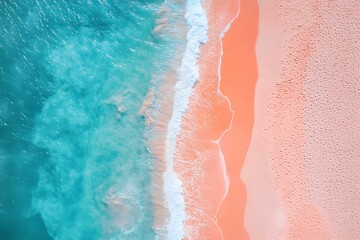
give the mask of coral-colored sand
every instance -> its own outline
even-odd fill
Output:
[[[241,173],[241,176],[246,186],[247,194],[247,200],[244,219],[246,228],[250,239],[260,240],[279,239],[284,227],[285,218],[284,207],[279,202],[279,195],[277,195],[273,187],[270,166],[265,149],[264,134],[266,114],[266,105],[271,91],[274,87],[276,81],[280,78],[281,66],[281,58],[284,54],[281,45],[283,36],[278,15],[277,0],[259,0],[259,30],[256,49],[256,53],[259,76],[255,91],[255,96],[254,115],[255,119],[251,142]]]
[[[203,2],[209,21],[209,40],[201,48],[198,65],[200,77],[191,96],[188,111],[184,114],[174,156],[174,168],[182,183],[186,210],[185,239],[265,240],[308,239],[320,240],[359,239],[360,233],[360,179],[359,175],[360,101],[360,66],[359,17],[360,5],[355,1],[342,1],[257,0],[240,0],[240,14],[234,21],[239,9],[238,0],[218,1],[210,0]],[[166,161],[164,157],[166,125],[173,111],[168,103],[164,108],[151,116],[158,138],[151,139],[150,150],[158,160],[158,172],[154,172],[154,200],[157,216],[154,226],[161,234],[167,234],[163,227],[169,214],[164,207],[165,199],[158,192],[163,188],[162,175]],[[149,102],[152,97],[171,104],[179,56],[165,76],[170,87],[165,85],[160,91],[149,95]],[[233,19],[231,27],[224,37],[222,64],[220,69],[221,43],[221,34]],[[258,36],[258,24],[260,10],[260,31]],[[146,115],[146,101],[142,112]],[[247,187],[246,191],[239,172]],[[221,83],[218,75],[221,69]]]
[[[217,240],[222,239],[222,232],[217,223],[216,215],[219,207],[227,191],[228,185],[228,181],[226,177],[224,163],[218,141],[223,134],[229,127],[232,116],[227,98],[223,96],[219,90],[219,68],[221,52],[221,44],[220,37],[222,33],[237,14],[239,6],[237,0],[223,2],[217,1],[203,1],[204,7],[207,12],[209,23],[208,42],[201,47],[199,60],[198,62],[200,77],[193,91],[187,112],[183,116],[180,133],[177,140],[177,144],[174,159],[174,166],[175,170],[182,182],[187,218],[185,224],[185,239],[201,239]],[[244,199],[242,194],[239,199]]]
[[[248,239],[248,235],[244,228],[244,212],[246,200],[246,194],[245,187],[240,178],[240,172],[250,143],[254,117],[254,103],[255,85],[258,77],[258,73],[255,53],[255,49],[258,30],[258,9],[257,0],[240,0],[240,14],[232,24],[230,29],[225,35],[223,42],[223,49],[224,53],[222,58],[221,75],[221,82],[220,89],[223,94],[229,98],[234,115],[231,128],[221,139],[220,144],[225,159],[227,172],[230,180],[229,191],[220,208],[217,216],[219,224],[223,231],[224,239]]]
[[[360,209],[359,144],[360,132],[359,116],[360,62],[360,30],[360,4],[356,1],[327,1],[313,0],[309,1],[283,0],[266,1],[260,0],[260,32],[257,51],[260,78],[256,94],[255,126],[250,150],[242,175],[248,189],[249,197],[245,216],[247,229],[251,238],[258,240],[277,239],[281,240],[294,239],[334,240],[345,239],[359,239],[360,233],[359,215]],[[281,69],[272,69],[268,66],[275,63]],[[271,40],[275,45],[265,43]],[[272,36],[281,36],[277,40]],[[256,174],[263,175],[259,179]],[[274,50],[278,49],[278,56]]]

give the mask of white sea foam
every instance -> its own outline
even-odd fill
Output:
[[[170,218],[167,227],[167,239],[175,240],[182,239],[184,235],[185,209],[185,205],[182,190],[181,182],[174,171],[173,164],[173,160],[177,136],[179,133],[182,115],[187,111],[190,95],[191,97],[192,90],[199,77],[199,73],[197,65],[197,60],[199,56],[200,49],[200,45],[207,41],[207,34],[208,26],[206,13],[202,5],[201,0],[188,0],[185,18],[190,28],[187,35],[187,43],[185,53],[178,74],[179,79],[175,87],[175,91],[173,113],[168,125],[166,148],[167,169],[164,175],[164,190],[168,208],[170,213]]]

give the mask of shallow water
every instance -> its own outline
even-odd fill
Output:
[[[22,0],[18,1],[0,1],[0,61],[0,239],[155,239],[155,233],[152,228],[153,219],[150,186],[151,159],[144,144],[145,120],[139,114],[139,110],[151,84],[152,77],[163,70],[167,58],[171,53],[170,42],[153,35],[152,31],[155,27],[156,11],[163,2],[155,0],[101,1],[89,1],[80,3],[76,1],[42,1]]]

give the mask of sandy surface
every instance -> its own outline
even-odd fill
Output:
[[[222,58],[220,91],[229,98],[234,115],[230,131],[226,132],[220,142],[221,147],[226,164],[227,173],[230,180],[229,190],[218,212],[218,222],[223,231],[224,239],[248,239],[248,235],[244,228],[244,214],[246,199],[246,194],[245,187],[240,177],[240,173],[250,142],[254,119],[254,101],[255,87],[258,76],[258,72],[255,53],[255,49],[258,30],[258,6],[256,0],[240,0],[240,13],[233,23],[223,39],[224,49],[224,53]]]
[[[176,150],[174,158],[174,166],[175,170],[182,182],[184,191],[187,218],[185,224],[185,239],[222,239],[222,232],[217,223],[216,215],[219,207],[228,189],[228,180],[226,176],[224,163],[218,141],[223,134],[229,127],[232,116],[227,98],[222,95],[219,91],[219,68],[221,52],[221,46],[220,35],[232,19],[236,16],[238,9],[237,1],[228,1],[227,3],[214,1],[204,1],[204,6],[208,14],[209,24],[209,36],[208,43],[203,45],[200,50],[199,65],[200,78],[195,87],[191,96],[188,110],[183,116],[180,133],[177,140]]]
[[[360,239],[360,174],[360,123],[360,14],[360,4],[356,1],[334,1],[264,0],[241,0],[240,13],[223,39],[223,49],[222,64],[220,69],[220,58],[222,51],[221,33],[238,14],[239,6],[237,0],[222,1],[208,0],[203,2],[209,18],[209,41],[201,47],[199,62],[200,79],[195,86],[190,101],[188,111],[184,114],[174,156],[174,168],[182,183],[186,208],[185,239],[244,239],[265,240],[310,239],[319,240]],[[172,112],[171,104],[162,104],[158,112],[148,114],[146,108],[152,100],[169,103],[173,101],[173,85],[177,82],[176,73],[179,57],[164,75],[165,83],[157,92],[150,93],[142,111],[158,136],[151,139],[150,150],[157,160],[154,173],[154,198],[156,217],[155,227],[161,234],[168,215],[162,195],[166,126]],[[167,22],[166,17],[160,19],[156,32],[172,29],[163,24]]]
[[[360,74],[359,69],[360,61],[360,23],[359,15],[360,5],[357,1],[290,1],[286,0],[270,1],[260,0],[260,31],[257,52],[259,71],[259,82],[256,90],[255,123],[251,145],[242,174],[248,190],[248,202],[245,215],[247,231],[252,239],[335,239],[360,239],[359,213],[360,209],[359,161],[360,137],[359,113],[360,105]]]
[[[305,164],[307,171],[309,190],[309,197],[326,221],[330,239],[360,239],[360,113],[360,3],[356,1],[347,1],[335,0],[333,1],[318,1],[316,5],[316,15],[318,19],[317,29],[312,33],[316,36],[311,42],[311,51],[307,63],[303,93],[306,100],[305,106],[304,117],[306,144],[304,148]]]
[[[255,102],[254,107],[255,120],[249,149],[241,172],[241,176],[246,186],[247,196],[247,200],[244,219],[246,229],[248,232],[250,239],[261,240],[278,239],[284,226],[285,217],[284,208],[279,203],[279,196],[275,191],[273,187],[270,166],[265,148],[264,135],[266,112],[266,105],[271,91],[274,87],[276,81],[280,78],[281,68],[281,59],[284,54],[281,44],[283,39],[283,35],[278,17],[277,0],[259,0],[259,30],[256,48],[256,54],[258,69],[258,80],[256,86]]]

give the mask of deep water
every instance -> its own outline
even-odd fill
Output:
[[[153,217],[150,190],[151,159],[144,143],[145,122],[139,111],[152,79],[162,68],[166,58],[164,48],[169,48],[170,43],[153,35],[152,31],[155,25],[156,11],[163,2],[159,0],[94,0],[80,1],[60,0],[56,1],[44,0],[0,0],[0,217],[0,240],[85,239],[155,239],[155,234],[152,228]]]

